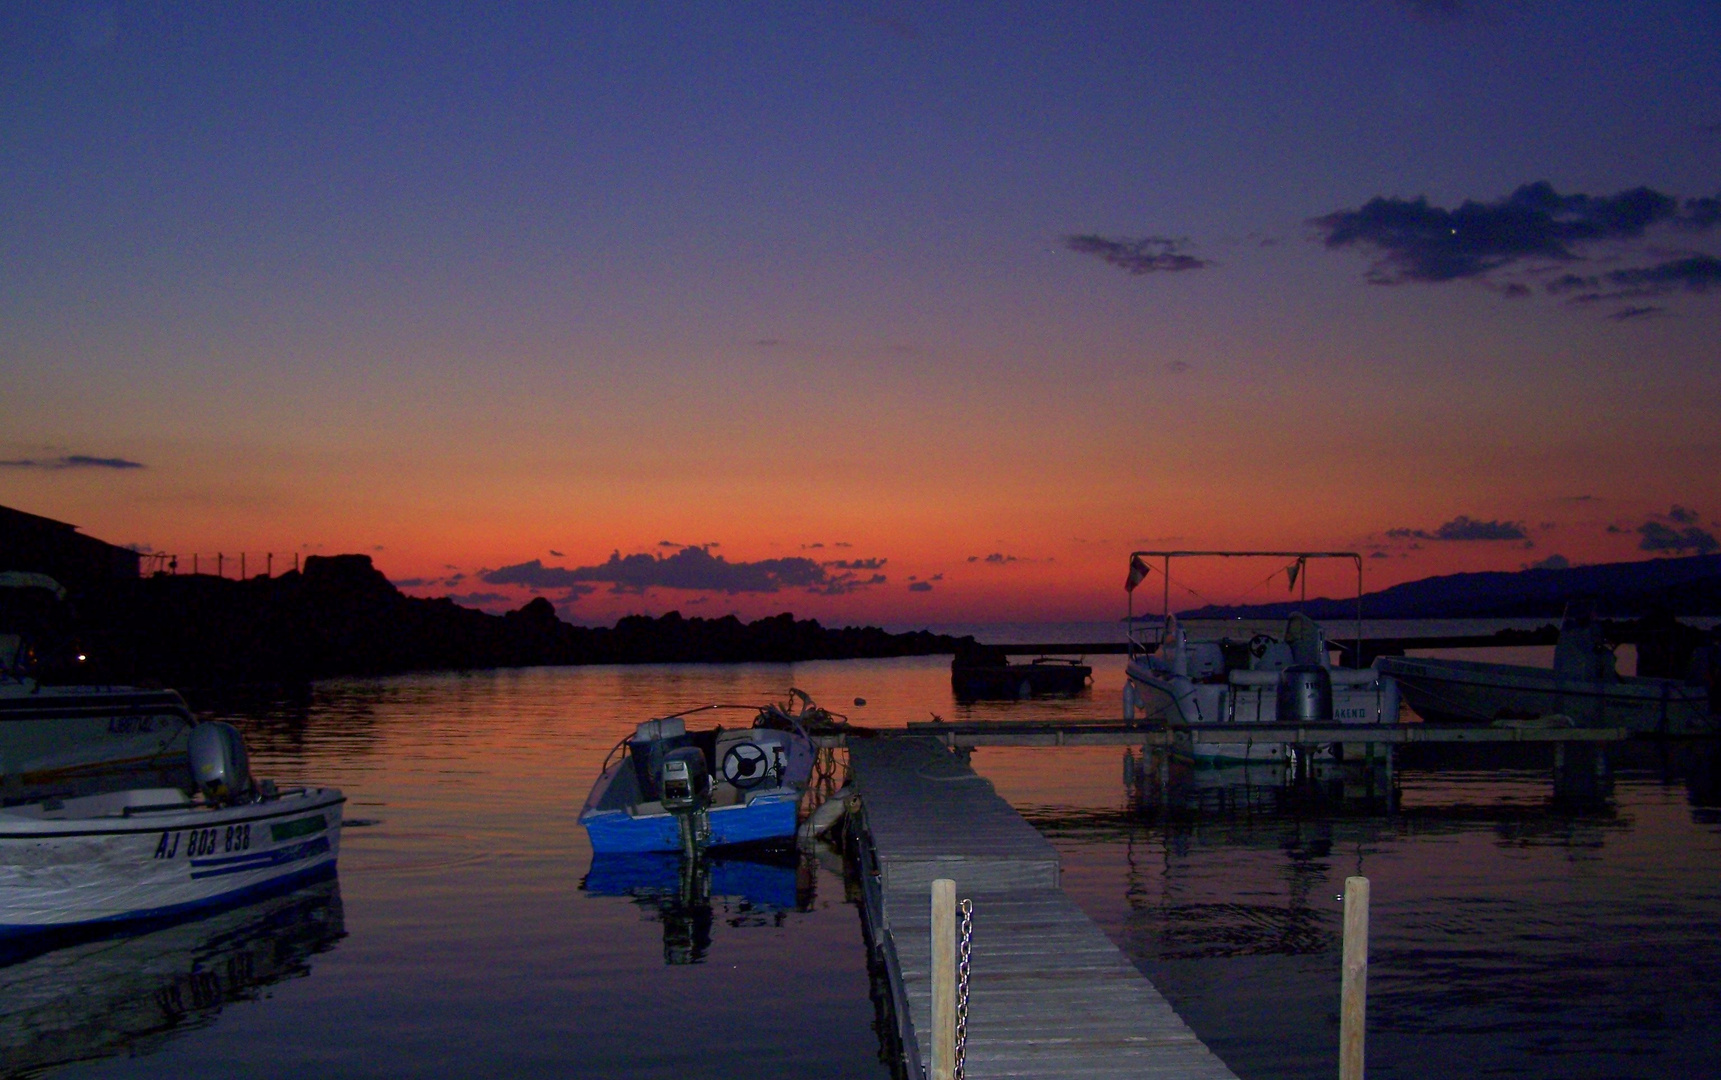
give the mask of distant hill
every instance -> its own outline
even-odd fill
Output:
[[[1551,569],[1454,574],[1406,583],[1363,596],[1363,618],[1382,619],[1559,617],[1567,600],[1581,596],[1594,597],[1599,615],[1615,618],[1640,616],[1659,608],[1687,616],[1721,615],[1721,554]],[[1227,606],[1211,605],[1178,613],[1181,618],[1203,619],[1228,618],[1277,619],[1299,610],[1318,620],[1355,617],[1355,598],[1319,598],[1304,603],[1290,602]]]

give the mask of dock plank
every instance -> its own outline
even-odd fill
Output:
[[[1176,1014],[1167,1001],[1060,887],[1058,852],[938,738],[909,736],[849,741],[854,786],[859,794],[867,922],[893,982],[893,999],[901,1003],[897,1023],[912,1077],[924,1075],[931,1011],[929,892],[932,879],[948,876],[975,907],[966,1069],[969,1078],[1163,1077],[1167,1080],[1235,1080],[1234,1075]]]

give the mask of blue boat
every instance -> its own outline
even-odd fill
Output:
[[[579,816],[596,853],[682,852],[689,844],[689,829],[699,849],[792,843],[797,831],[799,803],[812,772],[816,752],[806,727],[809,720],[829,720],[830,716],[802,696],[803,708],[795,714],[780,706],[711,706],[644,722],[612,751]],[[751,726],[688,732],[684,717],[714,708],[745,708],[756,712]]]

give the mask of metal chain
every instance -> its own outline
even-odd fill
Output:
[[[958,949],[953,1080],[965,1080],[965,1057],[970,980],[973,906],[971,899],[964,899],[959,903],[960,919]]]

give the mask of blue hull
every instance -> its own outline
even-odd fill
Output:
[[[716,808],[708,812],[711,832],[709,846],[713,848],[793,839],[797,829],[797,795],[763,796],[746,805]],[[579,821],[587,830],[593,850],[598,853],[676,852],[681,849],[680,827],[676,818],[668,814],[634,817],[622,810],[584,813]]]

